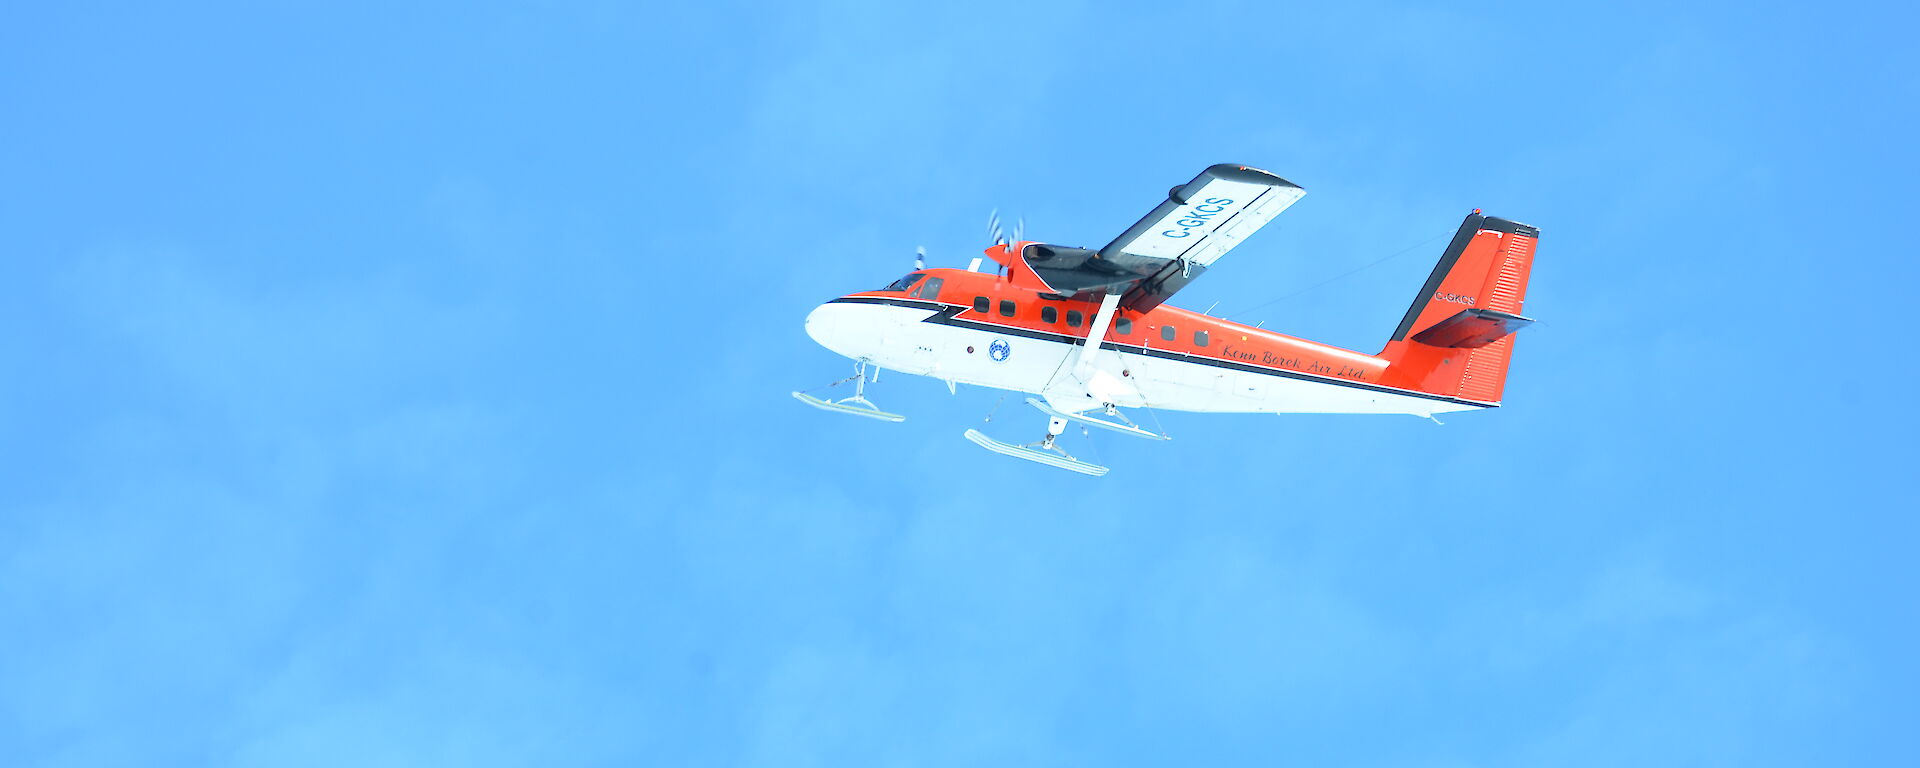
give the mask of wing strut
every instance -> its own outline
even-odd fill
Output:
[[[1102,298],[1101,305],[1092,323],[1084,344],[1079,348],[1073,370],[1074,378],[1082,381],[1086,380],[1093,367],[1095,359],[1121,299],[1121,294],[1108,293]]]

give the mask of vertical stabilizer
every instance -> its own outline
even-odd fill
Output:
[[[1466,218],[1381,354],[1392,362],[1381,383],[1495,405],[1500,402],[1514,342],[1514,332],[1532,322],[1523,315],[1525,292],[1539,234],[1539,229],[1506,219],[1483,216],[1477,211]]]

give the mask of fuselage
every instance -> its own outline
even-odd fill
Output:
[[[1078,411],[1109,405],[1203,412],[1432,414],[1483,408],[1491,404],[1422,392],[1397,379],[1389,359],[1300,339],[1163,304],[1144,312],[1121,307],[1088,360],[1079,357],[1101,304],[1095,301],[1050,295],[992,273],[936,268],[915,271],[888,288],[850,294],[817,307],[806,319],[808,335],[835,353],[890,369],[949,381],[1042,395],[1061,410]]]

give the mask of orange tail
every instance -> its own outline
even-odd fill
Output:
[[[1380,356],[1392,361],[1382,380],[1383,384],[1496,405],[1501,401],[1513,343],[1513,333],[1533,321],[1520,315],[1539,232],[1537,228],[1504,219],[1482,216],[1477,210],[1466,218]]]

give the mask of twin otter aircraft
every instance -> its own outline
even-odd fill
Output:
[[[917,269],[883,289],[849,294],[818,307],[806,318],[806,332],[822,346],[858,361],[855,394],[835,402],[796,391],[793,396],[815,407],[897,422],[905,417],[881,411],[863,396],[868,366],[881,367],[940,379],[1039,395],[1026,400],[1049,418],[1045,437],[1024,445],[1001,442],[970,428],[964,437],[998,453],[1099,477],[1109,469],[1077,459],[1055,444],[1070,421],[1149,439],[1168,439],[1127,420],[1117,409],[1138,407],[1201,412],[1395,414],[1423,416],[1499,406],[1515,332],[1533,321],[1520,315],[1539,230],[1475,212],[1467,217],[1383,350],[1374,356],[1308,341],[1163,304],[1230,250],[1302,197],[1305,190],[1262,169],[1218,164],[1169,192],[1168,199],[1106,246],[1097,250],[1001,239],[984,253],[1004,267],[997,273],[955,269]]]

